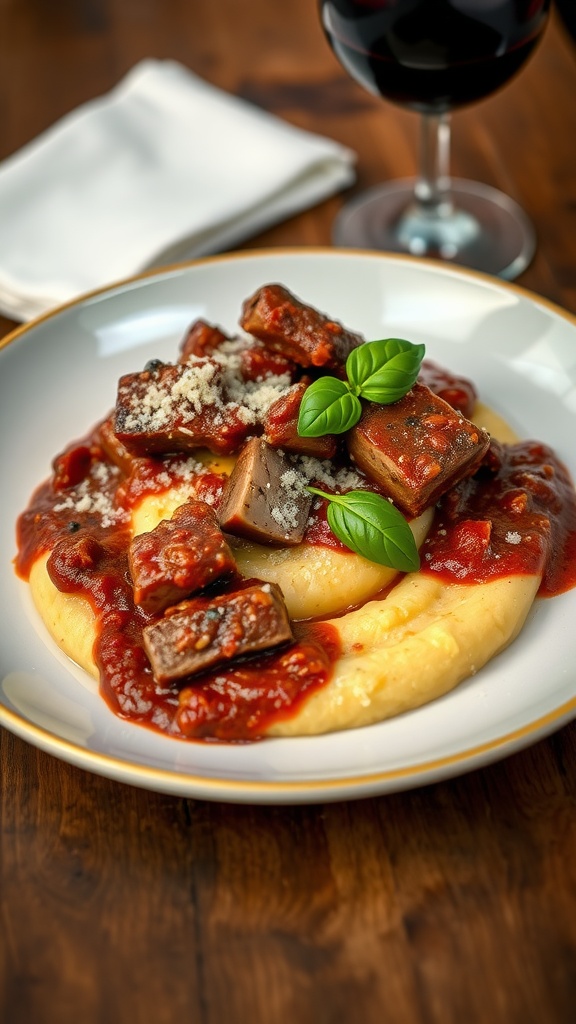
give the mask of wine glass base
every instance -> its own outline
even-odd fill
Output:
[[[482,183],[452,178],[450,191],[451,207],[447,207],[439,218],[414,203],[415,179],[402,179],[371,189],[345,205],[334,223],[333,240],[337,246],[349,248],[367,248],[436,258],[512,280],[528,266],[534,254],[536,241],[533,227],[523,210],[504,193]]]

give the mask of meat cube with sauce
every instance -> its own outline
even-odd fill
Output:
[[[229,454],[239,448],[249,433],[250,425],[237,403],[227,401],[223,388],[222,368],[215,362],[207,358],[198,360],[190,364],[161,364],[157,367],[121,377],[119,382],[114,425],[115,436],[132,455],[164,454],[190,451],[203,446],[218,454]]]
[[[290,546],[301,542],[306,528],[312,496],[299,486],[299,479],[292,464],[285,455],[273,448],[260,438],[251,438],[242,448],[224,491],[219,512],[219,522],[224,531],[262,544]]]
[[[218,525],[214,511],[202,501],[190,500],[175,511],[171,520],[162,521],[154,529],[133,538],[129,550],[129,565],[133,583],[135,603],[151,613],[159,613],[223,576],[234,571],[236,567],[233,555]]]
[[[129,475],[133,467],[135,457],[131,455],[123,444],[119,441],[114,432],[114,416],[112,415],[101,423],[98,429],[97,437],[100,444],[107,457],[126,475]]]
[[[360,422],[346,435],[349,453],[359,468],[383,490],[406,515],[416,517],[436,502],[441,495],[459,481],[475,472],[489,447],[490,439],[487,432],[473,424],[423,385],[417,383],[401,400],[389,405],[366,403]]]
[[[255,339],[248,339],[246,345],[239,351],[239,370],[242,377],[245,381],[255,382],[264,380],[270,377],[282,377],[286,376],[293,381],[299,369],[293,360],[278,352],[273,351]]]
[[[332,459],[337,452],[337,441],[334,435],[329,434],[319,437],[306,437],[298,434],[297,426],[300,407],[304,393],[309,385],[309,380],[304,380],[294,385],[271,405],[264,419],[264,433],[266,441],[273,447],[282,449],[290,453],[307,455],[321,459]]]
[[[267,347],[288,357],[303,367],[318,367],[337,368],[343,365],[349,353],[364,341],[363,337],[348,330],[339,323],[330,319],[314,308],[303,303],[282,285],[270,284],[261,288],[251,297],[244,302],[240,322],[243,329],[262,341]]]
[[[206,670],[236,657],[272,648],[293,639],[290,622],[280,589],[273,584],[259,582],[233,593],[226,593],[213,598],[201,597],[193,598],[169,609],[161,620],[144,628],[143,640],[156,680],[163,685]]]
[[[219,328],[199,318],[189,328],[181,344],[179,363],[186,363],[192,358],[209,356],[225,342],[231,339]]]
[[[296,363],[280,353],[272,351],[255,338],[243,337],[232,338],[217,327],[199,318],[192,324],[182,342],[179,362],[185,363],[195,358],[215,355],[221,349],[223,357],[237,358],[239,375],[246,382],[257,382],[273,376],[282,376],[287,375],[293,380],[297,370]]]
[[[52,465],[53,473],[52,484],[55,491],[62,491],[76,486],[87,478],[94,463],[97,454],[93,447],[83,444],[73,444],[54,459]]]

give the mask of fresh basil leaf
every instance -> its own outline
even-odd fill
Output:
[[[300,407],[297,428],[299,436],[317,437],[329,434],[340,434],[348,430],[358,422],[362,409],[360,400],[351,392],[348,383],[330,376],[320,378],[311,384],[305,392]]]
[[[346,364],[346,372],[353,392],[363,398],[382,404],[390,404],[402,398],[412,387],[417,379],[425,350],[425,345],[415,345],[403,339],[390,338],[366,343],[356,348],[349,354]]]
[[[413,534],[407,522],[398,509],[382,496],[369,491],[353,490],[342,495],[330,494],[309,486],[309,491],[328,500],[327,520],[332,532],[351,550],[371,561],[405,572],[417,571],[420,563],[418,551]]]

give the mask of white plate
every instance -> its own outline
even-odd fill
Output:
[[[372,727],[313,738],[267,740],[250,745],[223,745],[176,741],[116,718],[99,697],[94,683],[59,652],[43,629],[29,600],[27,586],[17,579],[10,564],[15,552],[14,523],[36,485],[48,475],[51,458],[69,441],[80,436],[113,405],[117,378],[155,356],[173,359],[185,327],[198,315],[235,330],[242,301],[261,284],[279,280],[305,299],[370,338],[396,334],[427,345],[427,356],[475,379],[482,398],[505,415],[521,434],[550,443],[576,476],[576,319],[521,289],[475,274],[413,259],[343,250],[245,253],[206,260],[129,282],[86,298],[16,332],[0,352],[0,476],[3,491],[0,530],[0,723],[30,742],[71,763],[123,782],[178,795],[248,802],[309,802],[368,796],[432,782],[496,760],[551,732],[576,715],[576,590],[548,601],[538,601],[519,640],[477,675],[446,696],[418,710]]]

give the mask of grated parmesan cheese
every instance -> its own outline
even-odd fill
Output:
[[[279,503],[270,509],[270,513],[275,522],[284,530],[294,529],[298,526],[302,497],[309,497],[308,486],[314,482],[321,484],[335,492],[343,493],[349,490],[361,487],[366,480],[360,473],[345,467],[338,469],[328,460],[320,460],[311,456],[295,455],[289,457],[292,466],[280,475]],[[313,507],[319,507],[321,501],[317,500]],[[313,523],[313,518],[307,524]]]
[[[80,514],[92,514],[100,518],[102,527],[106,528],[128,521],[130,517],[126,511],[115,506],[111,497],[103,488],[108,487],[120,476],[120,471],[116,466],[112,466],[106,463],[97,462],[92,465],[89,476],[69,492],[63,500],[54,506],[54,511],[59,512],[68,510]]]
[[[516,531],[508,531],[505,537],[505,541],[510,544],[515,545],[520,544],[522,539],[521,534]]]
[[[262,421],[271,405],[291,387],[290,374],[271,375],[257,381],[244,381],[240,371],[240,359],[233,347],[225,351],[219,350],[208,358],[192,356],[187,363],[173,367],[174,373],[166,379],[151,378],[145,384],[139,375],[120,387],[120,399],[127,412],[123,419],[123,430],[132,433],[156,432],[170,426],[176,416],[185,420],[210,410],[212,414],[212,422],[215,426],[224,425],[228,416],[232,413],[248,426],[256,425]]]

